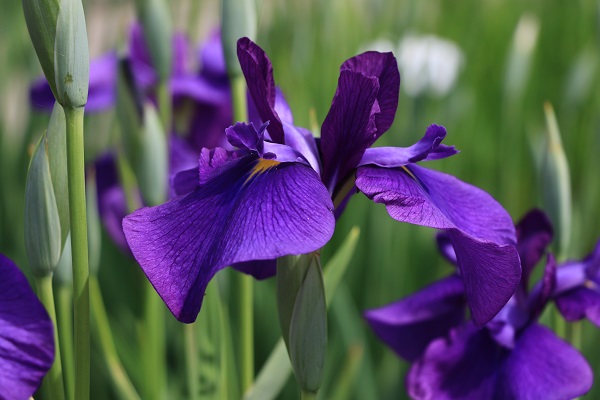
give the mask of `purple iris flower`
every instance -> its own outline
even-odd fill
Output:
[[[537,321],[547,302],[553,298],[561,285],[554,258],[549,253],[542,279],[531,291],[528,287],[531,270],[543,257],[546,247],[552,241],[552,228],[548,219],[540,210],[534,210],[526,215],[517,226],[518,247],[523,269],[523,278],[514,295],[498,315],[481,329],[477,329],[472,322],[465,319],[466,301],[463,280],[458,273],[436,282],[416,293],[388,306],[366,312],[365,317],[377,335],[401,357],[412,363],[406,382],[408,393],[414,399],[569,399],[582,395],[590,389],[593,378],[589,365],[579,352]],[[443,255],[454,262],[456,255],[446,234],[437,239]]]
[[[53,325],[44,307],[31,289],[24,275],[14,263],[4,255],[0,254],[0,400],[24,400],[32,396],[40,385],[43,378],[53,364],[54,358],[54,338]]]
[[[456,248],[459,266],[468,280],[466,287],[476,321],[481,325],[493,317],[509,299],[519,281],[520,271],[514,227],[506,211],[488,194],[453,177],[419,167],[413,163],[447,157],[456,153],[455,148],[440,144],[447,133],[442,126],[431,125],[419,142],[408,148],[369,148],[392,124],[397,107],[400,79],[395,57],[390,53],[366,52],[342,63],[338,85],[330,110],[322,125],[320,142],[316,141],[308,130],[294,125],[292,114],[280,91],[275,86],[271,62],[263,50],[247,38],[238,40],[238,58],[262,126],[239,123],[226,130],[229,143],[238,149],[234,151],[220,148],[202,150],[198,167],[180,173],[174,180],[175,189],[179,196],[160,206],[140,209],[124,219],[123,226],[130,248],[149,279],[174,315],[182,322],[193,322],[200,309],[206,285],[219,269],[241,262],[253,262],[252,268],[265,268],[264,260],[272,260],[283,255],[308,253],[320,248],[330,240],[335,226],[334,202],[339,210],[357,188],[375,201],[386,204],[392,217],[398,220],[447,230]]]

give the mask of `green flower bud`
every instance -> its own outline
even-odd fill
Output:
[[[60,221],[50,174],[50,169],[47,152],[47,139],[45,133],[36,146],[30,164],[26,183],[25,202],[25,244],[28,258],[34,274],[38,276],[46,276],[52,274],[58,263],[62,250]]]
[[[56,269],[54,273],[54,280],[57,284],[71,287],[73,281],[72,260],[72,251],[71,244],[70,231],[67,236],[59,262]]]
[[[171,43],[172,31],[171,14],[168,1],[162,0],[136,0],[136,7],[139,18],[142,25],[144,37],[152,59],[153,64],[158,74],[160,81],[164,82],[169,79],[171,72],[172,54]]]
[[[43,71],[56,98],[57,92],[55,81],[54,61],[56,29],[58,17],[60,0],[22,0],[23,7],[26,24],[35,50]]]
[[[89,75],[89,53],[85,17],[81,0],[61,0],[56,29],[54,60],[55,79],[57,100],[65,107],[78,108],[85,106],[88,97]]]
[[[544,105],[547,127],[547,133],[546,150],[542,156],[541,177],[542,199],[545,209],[548,213],[554,225],[556,253],[558,258],[564,259],[566,257],[571,238],[572,209],[570,176],[568,164],[563,147],[555,114],[552,105],[546,101]]]
[[[277,280],[277,289],[278,311],[282,332],[296,377],[303,391],[312,393],[316,393],[321,385],[324,367],[327,343],[327,326],[326,303],[322,269],[320,262],[320,257],[317,252],[297,257],[285,257],[278,263]]]
[[[168,173],[168,159],[166,138],[160,118],[154,106],[150,103],[146,103],[144,107],[144,122],[142,130],[142,135],[139,152],[140,157],[133,166],[141,193],[145,203],[149,205],[157,205],[163,203],[167,195]]]
[[[256,35],[256,5],[254,0],[223,0],[221,12],[221,24],[222,44],[228,72],[229,76],[233,77],[241,75],[241,69],[237,57],[237,41],[242,37],[248,37],[253,40]]]

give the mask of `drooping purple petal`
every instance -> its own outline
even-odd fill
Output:
[[[577,287],[560,295],[555,298],[556,305],[562,316],[568,321],[577,321],[586,318],[596,325],[600,327],[600,291],[595,284],[590,284],[590,287],[583,286]]]
[[[127,239],[133,253],[151,282],[174,315],[182,322],[193,322],[200,309],[206,285],[215,273],[228,265],[246,261],[272,259],[289,254],[302,254],[321,248],[332,235],[334,226],[333,209],[328,193],[312,169],[301,164],[260,160],[251,154],[219,166],[219,171],[200,187],[187,195],[178,197],[158,207],[142,208],[124,219],[123,225]]]
[[[340,69],[343,70],[347,69],[352,71],[361,73],[367,76],[377,77],[380,86],[377,96],[377,101],[380,111],[375,117],[377,132],[377,137],[381,136],[392,125],[395,115],[398,103],[400,84],[400,76],[396,60],[392,53],[382,53],[371,51],[355,56],[349,59],[343,63]],[[377,139],[375,138],[372,143]]]
[[[277,259],[271,259],[269,260],[256,260],[233,264],[232,267],[238,271],[242,272],[251,276],[258,280],[263,280],[272,277],[276,275]]]
[[[45,309],[31,289],[25,277],[16,265],[4,255],[0,254],[0,400],[26,399],[33,395],[40,385],[43,378],[53,364],[55,350],[53,325]]]
[[[364,316],[378,337],[395,351],[401,357],[409,361],[414,361],[419,358],[432,340],[447,335],[451,328],[455,327],[464,321],[466,301],[464,295],[464,289],[460,279],[456,274],[434,283],[414,294],[392,304],[365,312]]]
[[[447,146],[440,143],[446,137],[446,131],[444,127],[433,124],[429,126],[423,138],[413,145],[407,148],[395,147],[384,147],[368,148],[364,153],[358,165],[361,166],[370,164],[388,168],[399,167],[420,161],[427,161],[436,160],[448,157],[458,153],[454,146]]]
[[[224,107],[228,107],[230,103],[230,90],[228,85],[213,82],[204,78],[193,75],[181,75],[177,76],[173,76],[170,81],[170,86],[171,92],[174,97],[175,105],[187,98],[203,104]]]
[[[591,387],[593,379],[592,371],[587,362],[576,349],[558,337],[547,328],[537,324],[532,324],[524,330],[518,340],[515,348],[506,361],[498,378],[497,391],[497,398],[516,399],[531,399],[564,400],[576,398],[586,393]]]
[[[495,399],[497,373],[502,364],[509,354],[508,350],[498,345],[490,336],[485,329],[479,330],[470,324],[452,330],[448,338],[439,338],[433,341],[426,350],[423,356],[412,365],[406,380],[407,389],[411,398],[422,400],[491,399]]]
[[[516,226],[517,244],[523,272],[522,283],[524,289],[526,292],[529,282],[529,275],[534,267],[542,257],[547,247],[551,242],[553,238],[553,229],[550,221],[543,211],[535,209],[525,215]]]
[[[105,111],[113,107],[116,101],[117,68],[118,58],[115,52],[109,52],[98,58],[91,61],[90,68],[88,98],[85,108],[86,112],[100,112]],[[30,102],[33,107],[48,111],[52,110],[55,100],[54,96],[46,79],[42,76],[34,81],[30,89]]]
[[[273,76],[273,68],[271,62],[265,52],[256,44],[246,37],[238,39],[237,48],[237,53],[241,68],[246,79],[248,88],[260,117],[263,122],[270,121],[269,133],[272,140],[277,143],[283,144],[285,143],[283,127],[280,119],[274,109],[276,101],[276,89]]]
[[[385,204],[389,214],[396,220],[446,230],[449,235],[455,250],[462,277],[475,324],[480,327],[491,320],[511,297],[519,283],[521,270],[518,254],[515,245],[515,233],[512,221],[507,212],[486,192],[448,175],[411,164],[399,169],[388,169],[377,167],[360,167],[357,172],[356,185],[365,195],[376,202]]]
[[[329,112],[323,123],[321,133],[321,149],[323,164],[322,180],[333,195],[338,184],[357,166],[365,151],[375,140],[377,135],[377,128],[375,124],[375,116],[379,110],[376,100],[380,86],[377,78],[348,70],[342,70],[338,82],[338,86]]]
[[[454,265],[457,266],[456,254],[452,245],[451,240],[449,236],[445,231],[440,231],[436,236],[436,241],[438,249],[444,258]]]

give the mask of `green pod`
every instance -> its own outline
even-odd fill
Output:
[[[70,233],[68,233],[62,252],[61,256],[56,269],[54,273],[54,280],[58,285],[67,286],[71,288],[73,282],[72,259],[72,251]]]
[[[547,134],[546,147],[542,157],[541,174],[542,201],[545,209],[548,213],[554,225],[555,239],[555,252],[560,260],[566,258],[571,239],[572,207],[571,187],[569,167],[562,143],[557,121],[552,105],[546,101],[544,105],[547,127]]]
[[[138,150],[139,157],[133,166],[142,197],[146,205],[158,205],[165,201],[167,194],[168,172],[168,159],[166,138],[160,118],[154,106],[150,102],[144,105],[142,134],[139,151]]]
[[[22,0],[22,4],[26,23],[32,42],[43,71],[56,99],[57,97],[57,90],[55,82],[55,68],[54,64],[55,44],[56,30],[60,4],[60,0]]]
[[[256,35],[257,16],[256,15],[256,5],[254,0],[223,0],[221,11],[221,26],[222,44],[228,72],[230,77],[241,76],[241,69],[237,57],[237,41],[242,37],[248,37],[253,40]]]
[[[50,173],[47,151],[47,141],[45,133],[37,144],[32,157],[28,172],[25,195],[25,244],[30,265],[34,274],[41,277],[51,275],[58,264],[62,250],[60,221]]]
[[[61,0],[56,29],[54,60],[54,67],[57,99],[63,107],[76,108],[84,107],[87,102],[89,81],[89,53],[85,17],[81,0]]]
[[[136,8],[143,30],[144,38],[148,47],[153,64],[159,76],[160,81],[164,82],[168,80],[171,74],[172,54],[171,43],[172,31],[171,14],[168,1],[163,0],[136,0]]]

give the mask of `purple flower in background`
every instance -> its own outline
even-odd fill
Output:
[[[50,368],[54,360],[54,340],[53,325],[45,309],[29,286],[26,278],[15,264],[4,255],[0,254],[0,400],[24,400],[32,396],[40,385],[43,378]]]
[[[342,64],[338,86],[329,112],[322,126],[320,143],[316,141],[308,130],[294,125],[291,111],[274,82],[272,65],[265,52],[248,38],[238,40],[238,56],[254,105],[263,124],[259,127],[239,123],[227,130],[227,138],[236,151],[219,148],[202,150],[198,167],[179,173],[174,179],[175,191],[180,195],[158,207],[142,208],[124,219],[123,226],[130,248],[149,279],[174,315],[182,322],[193,322],[200,309],[206,285],[215,273],[228,265],[243,262],[254,262],[248,268],[263,268],[279,256],[307,253],[319,249],[330,239],[335,226],[334,201],[340,210],[353,192],[355,176],[357,188],[376,201],[385,203],[393,217],[400,220],[447,230],[455,244],[460,267],[469,280],[467,294],[474,299],[473,312],[480,324],[487,322],[509,299],[518,283],[520,270],[513,223],[501,206],[486,193],[449,176],[416,166],[415,162],[439,159],[456,154],[455,148],[440,144],[446,133],[444,127],[431,125],[419,143],[407,148],[369,148],[392,124],[397,107],[400,79],[396,61],[391,53],[368,52],[350,59]],[[483,295],[477,292],[477,286],[487,292]]]
[[[481,329],[477,329],[471,321],[465,321],[465,292],[461,276],[456,274],[441,280],[402,300],[385,307],[366,312],[365,317],[377,335],[400,356],[413,363],[406,379],[408,394],[415,399],[478,399],[493,398],[536,399],[569,399],[586,393],[592,385],[592,372],[586,361],[575,349],[536,321],[547,303],[552,298],[560,285],[554,258],[549,254],[542,280],[529,292],[528,285],[530,273],[541,258],[552,239],[552,228],[548,219],[540,210],[534,210],[526,215],[517,226],[518,248],[523,268],[522,280],[514,295],[498,315]],[[437,240],[443,255],[450,260],[457,260],[447,235],[443,235]]]

